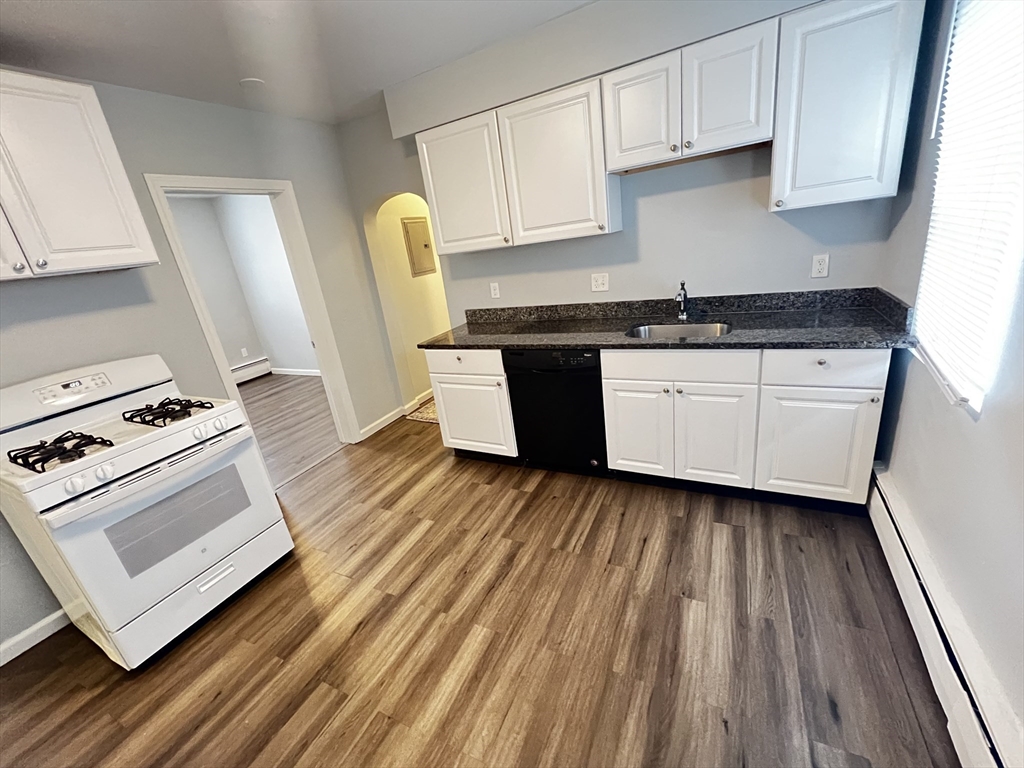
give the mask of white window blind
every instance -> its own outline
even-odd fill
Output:
[[[1017,0],[958,0],[938,124],[939,153],[933,204],[913,325],[925,357],[947,388],[951,398],[978,411],[996,374],[1017,289],[1022,258],[1024,207],[1024,3]]]

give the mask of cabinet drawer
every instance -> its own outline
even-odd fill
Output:
[[[500,350],[494,349],[470,350],[456,350],[443,349],[439,350],[425,350],[429,373],[439,373],[493,375],[503,375],[504,372]]]
[[[765,350],[761,378],[762,385],[815,386],[881,389],[885,387],[891,351],[887,349],[832,349],[802,350]]]
[[[757,384],[760,355],[760,350],[602,350],[601,355],[602,375],[603,379],[626,379],[630,380],[753,384]]]

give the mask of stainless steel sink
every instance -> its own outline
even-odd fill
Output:
[[[704,324],[676,324],[654,325],[642,325],[630,329],[626,335],[633,338],[652,339],[664,339],[710,337],[719,337],[731,332],[731,326],[726,323],[708,323]]]

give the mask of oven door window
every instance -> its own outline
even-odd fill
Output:
[[[161,500],[141,511],[104,529],[106,537],[129,577],[133,578],[197,541],[223,523],[242,512],[251,505],[236,465],[232,464],[184,489]]]

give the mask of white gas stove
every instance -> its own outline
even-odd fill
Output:
[[[0,508],[72,620],[122,666],[135,667],[294,547],[243,410],[234,401],[193,399],[181,396],[163,360],[154,354],[71,371],[0,389]]]

